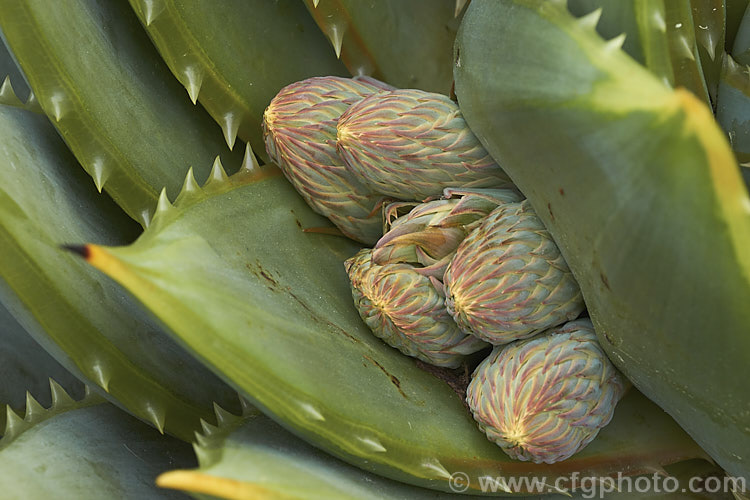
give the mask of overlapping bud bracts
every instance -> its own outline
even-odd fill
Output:
[[[504,347],[497,347],[476,369],[467,390],[467,402],[481,430],[512,458],[539,463],[553,463],[568,458],[586,446],[611,419],[616,405],[625,391],[627,382],[608,359],[597,342],[593,327],[589,319],[582,319],[554,328],[535,338],[514,342]]]
[[[338,122],[338,147],[342,157],[351,170],[360,176],[375,191],[400,199],[423,199],[441,195],[443,188],[497,188],[513,186],[508,177],[487,152],[467,126],[457,105],[446,96],[412,89],[401,89],[369,96],[348,109]]]
[[[382,233],[382,225],[379,205],[384,197],[374,192],[348,171],[336,150],[336,124],[342,113],[350,106],[370,94],[389,89],[387,85],[371,78],[353,79],[334,77],[315,77],[292,84],[281,90],[268,106],[263,117],[264,138],[268,154],[310,206],[317,212],[329,218],[345,235],[367,244],[374,244]]]
[[[486,341],[497,345],[528,337],[548,328],[576,318],[585,308],[579,287],[555,243],[527,200],[517,203],[510,203],[499,206],[475,229],[462,242],[447,269],[444,276],[447,309],[462,329]]]
[[[416,265],[416,271],[442,280],[446,268],[460,243],[472,229],[479,225],[481,221],[500,204],[519,201],[523,198],[517,191],[508,189],[479,189],[473,190],[445,189],[444,198],[420,204],[411,204],[411,211],[394,219],[393,213],[397,214],[409,203],[393,203],[387,206],[385,212],[385,234],[378,242],[373,250],[373,262],[382,265],[390,263],[404,262]]]
[[[405,354],[437,366],[454,368],[459,366],[465,357],[486,347],[486,343],[461,331],[445,309],[442,286],[438,280],[418,273],[409,264],[390,264],[380,266],[372,262],[370,249],[365,249],[346,261],[345,266],[350,279],[355,304],[362,318],[375,335]]]

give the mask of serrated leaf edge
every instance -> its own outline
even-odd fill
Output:
[[[50,391],[52,403],[49,408],[45,408],[27,391],[26,396],[26,408],[24,416],[20,416],[8,406],[6,406],[6,423],[2,438],[0,438],[0,450],[6,448],[22,434],[36,425],[65,412],[105,403],[105,399],[97,394],[91,392],[86,385],[84,397],[76,402],[63,387],[50,377]]]

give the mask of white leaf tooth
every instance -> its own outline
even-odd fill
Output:
[[[452,477],[451,475],[440,462],[439,460],[433,458],[426,460],[421,464],[423,469],[425,469],[438,478],[449,479]]]
[[[320,0],[312,0],[313,6],[315,8],[317,8]]]
[[[179,205],[186,198],[188,198],[200,192],[201,188],[195,179],[194,174],[193,167],[190,167],[187,173],[181,189],[175,201],[174,206]]]
[[[219,156],[217,156],[214,161],[206,186],[211,185],[215,183],[222,183],[228,179],[228,177],[222,164],[221,160]]]
[[[65,114],[66,110],[66,103],[67,99],[65,94],[61,89],[52,93],[49,98],[49,105],[53,113],[53,116],[58,123],[61,120]]]
[[[194,105],[197,103],[198,97],[203,81],[203,71],[196,65],[188,65],[183,71],[184,81],[184,85],[188,93],[191,100]]]
[[[325,418],[320,411],[309,403],[300,403],[300,407],[305,414],[307,414],[308,418],[318,421],[325,421]]]
[[[260,172],[260,166],[249,142],[245,146],[245,151],[243,159],[241,168],[250,172]]]
[[[242,395],[238,394],[239,399],[241,407],[241,413],[244,418],[251,415],[258,414],[258,410],[244,397]]]
[[[716,51],[718,44],[718,38],[714,36],[713,32],[707,32],[705,37],[704,48],[706,49],[709,56],[712,61],[714,61],[716,56]]]
[[[221,127],[224,135],[225,140],[230,150],[233,149],[238,133],[240,122],[240,118],[237,113],[230,111],[222,115]]]
[[[594,31],[601,17],[603,9],[601,7],[579,18],[578,19],[578,24],[585,29],[590,31]]]
[[[200,435],[205,437],[213,435],[219,428],[209,423],[201,418],[200,423],[202,432],[196,432],[196,437]]]
[[[139,216],[139,221],[144,228],[148,228],[150,226],[151,222],[151,210],[147,208],[140,211]]]
[[[220,427],[226,425],[231,422],[239,418],[221,407],[217,403],[213,402],[213,407],[217,422],[217,426]]]
[[[461,13],[466,5],[468,0],[455,0],[454,17],[458,17]]]
[[[31,91],[26,102],[26,108],[30,111],[38,113],[43,113],[43,111],[35,93]]]
[[[94,181],[96,187],[99,193],[101,193],[105,184],[112,172],[112,169],[107,166],[102,157],[96,157],[91,164],[91,175]]]
[[[699,42],[706,50],[711,60],[714,61],[717,53],[718,39],[711,30],[701,30],[699,38]]]
[[[210,440],[209,437],[204,434],[196,432],[195,435],[195,444],[196,444],[201,447],[206,447]]]
[[[7,104],[20,106],[22,103],[16,94],[12,86],[11,80],[8,74],[0,87],[0,102]]]
[[[158,431],[162,434],[164,433],[164,427],[165,423],[166,413],[164,409],[153,404],[147,401],[144,406],[143,410],[145,414],[145,418],[156,427]]]
[[[62,386],[53,379],[49,379],[50,386],[50,390],[52,402],[52,407],[65,406],[72,405],[76,403],[73,399]]]
[[[210,451],[203,447],[198,445],[194,444],[193,448],[197,459],[199,463],[200,467],[205,467],[212,463],[212,455]]]
[[[5,430],[3,434],[3,438],[13,438],[19,434],[27,425],[22,418],[11,409],[10,406],[6,406],[6,421]]]
[[[111,375],[101,362],[99,360],[95,360],[91,365],[92,378],[104,391],[109,392],[109,384],[111,379]]]
[[[173,207],[168,197],[166,192],[166,188],[163,188],[161,191],[158,199],[156,211],[154,217],[164,214],[173,208]]]
[[[651,22],[658,30],[662,32],[666,32],[666,24],[663,12],[659,8],[655,8],[651,17]]]
[[[357,439],[361,442],[371,451],[382,453],[386,452],[387,450],[377,438],[369,437],[358,437]]]
[[[146,26],[150,26],[153,22],[163,11],[165,7],[163,0],[140,0],[141,9],[145,18]]]
[[[332,44],[337,58],[340,58],[342,48],[343,40],[345,29],[340,27],[336,23],[332,23],[328,28],[328,33],[329,39]]]
[[[483,480],[488,484],[492,484],[492,487],[503,491],[507,493],[515,493],[509,486],[506,480],[501,477],[484,476],[479,478],[481,482]]]
[[[679,49],[682,53],[683,57],[687,58],[695,62],[695,57],[690,43],[685,36],[681,35],[677,39],[677,44],[678,42]]]
[[[606,53],[610,53],[615,52],[621,50],[626,38],[626,34],[623,33],[605,42],[604,50]]]
[[[13,90],[9,75],[6,75],[3,81],[2,85],[0,85],[0,97],[3,97],[11,93],[15,96],[15,92]]]
[[[26,411],[24,420],[28,422],[31,421],[46,411],[44,407],[27,391],[26,394]]]

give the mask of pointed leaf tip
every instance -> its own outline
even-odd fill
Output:
[[[156,484],[160,487],[206,494],[221,498],[284,498],[285,496],[256,484],[212,476],[201,472],[186,470],[175,470],[164,473],[157,477]]]

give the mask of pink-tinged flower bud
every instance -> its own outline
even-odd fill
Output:
[[[357,79],[334,77],[314,77],[290,85],[282,89],[265,110],[263,121],[264,137],[268,154],[281,169],[295,188],[315,211],[327,217],[347,236],[363,243],[374,244],[382,233],[381,213],[378,207],[384,196],[373,191],[348,171],[336,150],[336,125],[341,114],[352,105],[366,96],[392,87],[371,78]]]
[[[441,195],[444,188],[500,188],[513,186],[509,178],[488,153],[468,127],[457,105],[446,96],[414,89],[399,89],[371,95],[351,107],[341,117],[338,123],[338,149],[348,167],[374,191],[400,199],[423,199]]]
[[[512,458],[539,463],[554,463],[568,458],[586,446],[611,419],[616,405],[624,393],[628,383],[609,360],[599,345],[590,319],[581,319],[550,330],[536,337],[499,347],[477,367],[467,390],[467,402],[481,430]]]

